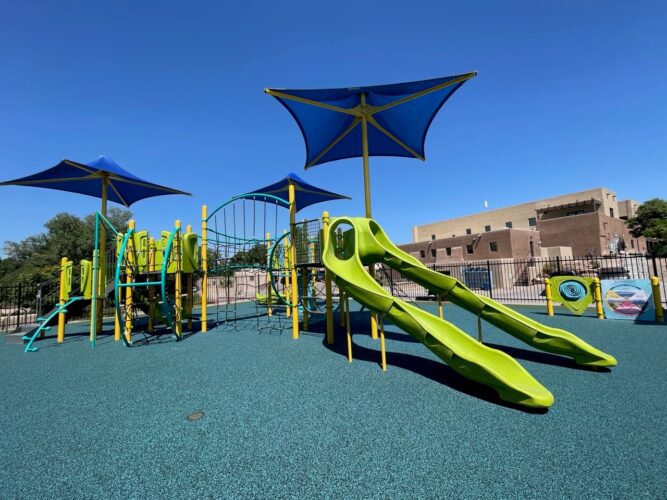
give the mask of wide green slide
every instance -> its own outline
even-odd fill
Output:
[[[354,299],[368,308],[386,317],[421,342],[457,372],[465,377],[493,388],[503,400],[529,407],[544,408],[551,406],[554,401],[553,395],[509,355],[478,342],[454,325],[410,304],[392,296],[369,275],[364,266],[385,260],[386,251],[375,237],[369,226],[370,219],[358,218],[337,218],[332,221],[323,255],[324,266],[333,274],[337,285]],[[342,223],[353,227],[345,233],[343,249],[337,251],[335,231]]]

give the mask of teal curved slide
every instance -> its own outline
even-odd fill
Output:
[[[617,363],[613,357],[596,349],[569,332],[544,326],[492,300],[477,295],[455,279],[429,270],[415,258],[397,248],[388,238],[379,225],[373,219],[344,217],[332,220],[323,257],[324,266],[333,274],[338,286],[350,296],[368,308],[391,319],[394,323],[423,343],[453,369],[465,377],[493,388],[503,400],[530,407],[545,408],[553,405],[554,397],[534,377],[509,355],[478,342],[454,325],[391,295],[368,274],[365,267],[380,262],[400,271],[418,283],[481,317],[534,347],[553,353],[569,355],[581,364],[597,366],[612,366]],[[341,225],[352,226],[345,233],[343,249],[337,253],[335,231]]]

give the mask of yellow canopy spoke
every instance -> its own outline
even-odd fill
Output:
[[[431,93],[456,84],[467,80],[473,77],[478,73],[475,72],[465,74],[453,79],[422,91],[413,94],[379,107],[367,106],[368,114],[371,115],[378,113]]]
[[[271,89],[265,89],[265,93],[274,97],[286,99],[322,108],[337,112],[359,117],[361,114],[358,106],[348,109],[300,97],[295,96]]]
[[[423,156],[419,154],[398,138],[379,124],[372,115],[367,117],[368,122],[374,127],[403,148],[416,158],[422,160],[426,160]]]
[[[309,168],[315,164],[328,152],[339,142],[347,135],[361,122],[361,118],[355,118],[351,124],[328,145],[324,148],[320,154],[307,164],[305,168]]]

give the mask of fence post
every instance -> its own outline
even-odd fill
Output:
[[[489,286],[489,296],[492,300],[493,298],[493,293],[492,289],[493,287],[493,283],[490,264],[490,260],[486,260],[487,270],[487,275]]]
[[[662,303],[659,278],[657,276],[653,276],[650,281],[652,286],[653,293],[653,297],[655,308],[655,312],[656,322],[662,323],[664,320],[664,314],[663,310]]]
[[[554,316],[553,303],[551,291],[550,279],[546,277],[545,282],[545,292],[547,304],[547,310],[548,316]]]
[[[561,271],[561,267],[560,256],[556,256],[557,270],[560,276]]]
[[[19,283],[18,287],[17,308],[17,330],[19,329],[21,322],[21,318],[22,296],[22,283]]]
[[[597,319],[604,319],[604,314],[602,301],[601,294],[601,290],[600,279],[596,277],[597,278],[593,278],[594,288],[594,299],[596,306]]]

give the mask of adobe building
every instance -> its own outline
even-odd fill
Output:
[[[639,203],[632,200],[617,201],[616,193],[606,188],[598,188],[493,210],[413,227],[413,242],[400,247],[426,263],[437,263],[505,259],[529,259],[533,257],[574,256],[601,256],[621,253],[646,253],[646,242],[644,238],[635,238],[629,232],[624,219],[634,216]]]

